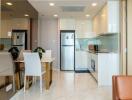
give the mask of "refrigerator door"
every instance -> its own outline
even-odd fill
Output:
[[[69,32],[65,33],[67,32],[62,32],[61,35],[61,44],[62,46],[69,45],[73,45],[74,47],[74,33],[73,32]]]
[[[11,34],[14,36],[12,36],[13,38],[13,45],[24,45],[25,43],[25,33],[24,32],[18,33],[19,32]]]
[[[17,47],[19,50],[23,49],[27,49],[27,31],[25,30],[13,30],[12,33],[12,45],[13,47]]]
[[[61,70],[74,70],[74,46],[61,46]]]

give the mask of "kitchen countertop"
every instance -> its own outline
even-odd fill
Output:
[[[118,53],[116,52],[104,50],[102,50],[95,52],[84,49],[80,49],[75,51],[84,51],[95,54],[103,53],[107,53],[105,54],[110,53]]]

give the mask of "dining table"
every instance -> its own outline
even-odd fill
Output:
[[[44,78],[45,82],[45,86],[46,90],[50,90],[49,89],[52,83],[52,77],[53,73],[52,75],[53,71],[52,69],[54,68],[52,68],[53,62],[55,59],[56,58],[50,57],[46,58],[41,59],[42,68],[43,66],[46,72]],[[19,78],[21,78],[19,73],[17,73],[17,80],[16,78],[17,82],[17,85],[18,89],[22,88],[23,86],[21,81],[23,80]],[[20,73],[20,71],[21,68],[20,68],[22,64],[24,69],[24,60],[20,59],[16,59],[18,60],[13,61],[18,64],[17,68],[18,67],[17,69],[19,70]]]

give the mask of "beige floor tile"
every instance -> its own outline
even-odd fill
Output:
[[[39,88],[39,81],[36,82],[36,84],[32,85],[32,87],[24,93],[23,90],[23,89],[17,92],[11,99],[12,100],[112,100],[111,87],[98,87],[96,82],[90,74],[86,73],[82,73],[66,72],[54,71],[53,76],[53,82],[49,90],[48,91],[44,89],[43,93],[41,95]],[[44,87],[44,84],[43,85]]]

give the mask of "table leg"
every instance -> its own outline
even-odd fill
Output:
[[[52,69],[52,61],[50,64],[50,82],[49,80],[50,84],[49,82],[50,86],[52,83],[52,72],[53,74]]]
[[[49,77],[50,79],[49,74],[49,63],[47,62],[45,63],[46,67],[45,65],[46,69],[45,67],[46,72],[45,76],[46,75],[45,79],[46,83],[45,81],[46,85],[46,90],[49,89]]]

